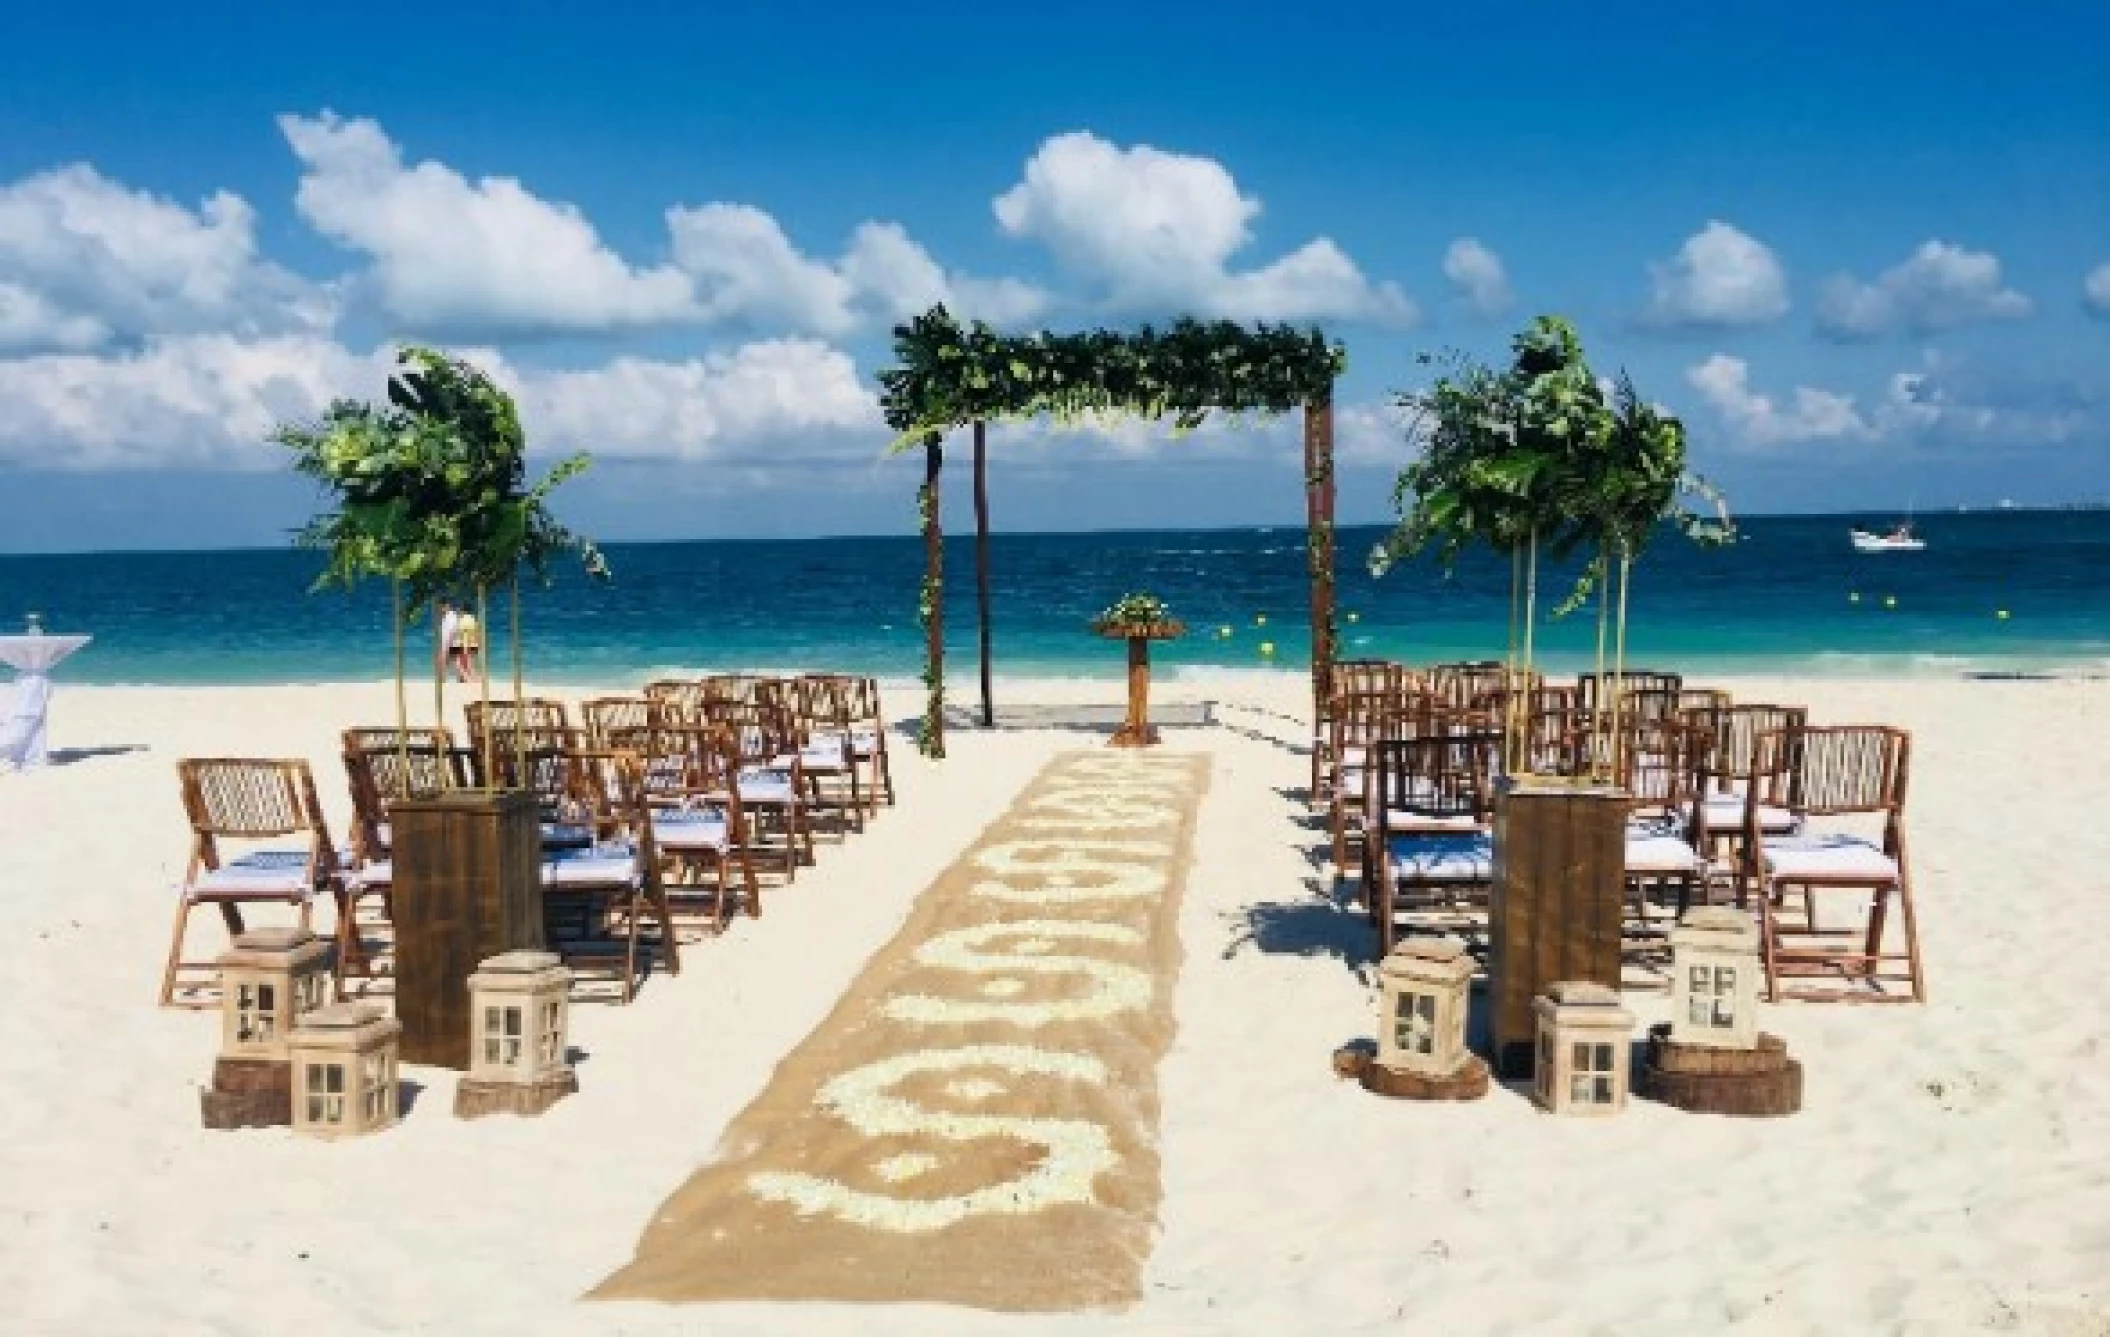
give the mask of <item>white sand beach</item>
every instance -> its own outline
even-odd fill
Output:
[[[201,689],[60,687],[51,728],[67,764],[0,779],[0,981],[0,1332],[28,1334],[625,1333],[1513,1332],[1546,1333],[2110,1333],[2110,824],[2102,817],[2110,682],[1735,681],[1739,699],[1806,701],[1816,722],[1894,722],[1915,734],[1909,816],[1930,1001],[1924,1006],[1783,1005],[1763,1015],[1806,1068],[1805,1109],[1792,1119],[1750,1122],[1691,1115],[1640,1100],[1615,1121],[1554,1120],[1509,1088],[1459,1107],[1384,1101],[1332,1076],[1329,1052],[1373,1031],[1370,930],[1330,899],[1305,806],[1306,680],[1287,673],[1165,683],[1161,701],[1217,701],[1217,726],[1167,731],[1167,747],[1212,759],[1182,911],[1172,1047],[1159,1068],[1163,1209],[1141,1303],[1124,1311],[1022,1317],[951,1307],[749,1302],[680,1308],[579,1298],[629,1259],[643,1229],[940,874],[1052,756],[1098,739],[1062,730],[955,731],[939,765],[895,744],[900,802],[725,934],[685,951],[680,977],[653,976],[630,1007],[579,1005],[572,1020],[581,1091],[537,1120],[453,1118],[453,1073],[407,1067],[420,1091],[400,1128],[345,1144],[200,1129],[197,1095],[217,1048],[214,1015],[153,1005],[186,838],[173,767],[181,756],[309,757],[339,833],[348,811],[336,731],[393,717],[386,685]],[[1114,683],[1010,682],[1009,702],[1117,701]],[[1629,995],[1644,1022],[1666,1015],[1666,996]],[[201,952],[225,934],[209,912],[194,919]],[[894,693],[889,718],[912,716],[916,697]]]

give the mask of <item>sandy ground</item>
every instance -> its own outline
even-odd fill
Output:
[[[1221,727],[1170,733],[1169,745],[1214,759],[1182,920],[1176,1039],[1161,1067],[1164,1216],[1142,1303],[1125,1312],[1025,1318],[930,1306],[582,1304],[578,1295],[627,1260],[651,1212],[694,1169],[938,874],[1076,732],[958,732],[942,766],[896,745],[902,805],[770,900],[767,915],[687,953],[681,977],[652,979],[633,1006],[576,1009],[582,1092],[538,1120],[453,1120],[451,1073],[406,1069],[422,1089],[404,1125],[380,1138],[338,1145],[199,1129],[196,1097],[217,1043],[211,1015],[152,1006],[186,839],[171,764],[184,755],[308,755],[340,830],[346,805],[334,731],[392,716],[384,686],[199,689],[61,688],[53,743],[89,754],[39,774],[0,776],[0,980],[0,1333],[1325,1332],[2110,1332],[2110,909],[2110,824],[2101,817],[2110,683],[1734,682],[1741,699],[1803,699],[1823,722],[1896,722],[1916,732],[1911,819],[1931,1002],[1925,1007],[1784,1006],[1763,1018],[1806,1065],[1806,1110],[1785,1122],[1720,1121],[1641,1103],[1616,1122],[1555,1121],[1505,1089],[1472,1106],[1430,1108],[1379,1100],[1331,1077],[1329,1051],[1371,1031],[1370,930],[1326,899],[1303,809],[1299,677],[1180,682],[1161,697],[1220,700]],[[1114,700],[1115,684],[1011,683],[1012,701]],[[1631,996],[1644,1021],[1664,1015],[1665,999]],[[198,917],[197,947],[210,949],[218,919]]]

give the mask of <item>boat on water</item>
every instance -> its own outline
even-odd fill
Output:
[[[1850,539],[1855,552],[1875,553],[1925,550],[1926,542],[1915,535],[1909,523],[1901,522],[1887,533],[1878,533],[1857,528],[1850,529]]]

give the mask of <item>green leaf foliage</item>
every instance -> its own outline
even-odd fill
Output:
[[[1380,574],[1397,560],[1427,554],[1448,569],[1468,547],[1485,546],[1508,555],[1530,545],[1557,559],[1582,550],[1592,555],[1577,585],[1554,613],[1570,612],[1587,598],[1611,560],[1637,556],[1666,522],[1699,543],[1732,541],[1735,532],[1719,492],[1685,471],[1686,437],[1682,422],[1645,401],[1623,371],[1609,390],[1588,365],[1574,327],[1559,317],[1541,316],[1513,339],[1511,365],[1499,370],[1455,354],[1421,359],[1442,369],[1429,387],[1397,396],[1421,450],[1396,481],[1393,499],[1401,521],[1371,555],[1372,570]],[[1705,518],[1684,504],[1688,496],[1707,502],[1714,514]]]
[[[941,304],[895,328],[896,365],[879,373],[882,407],[899,451],[921,443],[924,437],[981,422],[1118,413],[1153,419],[1172,418],[1178,430],[1193,430],[1211,413],[1281,413],[1329,399],[1346,355],[1315,329],[1182,319],[1161,330],[1147,325],[1131,333],[1098,330],[1006,336],[979,321],[963,327]]]
[[[315,423],[280,425],[272,439],[292,453],[296,470],[320,483],[334,503],[299,532],[297,542],[327,554],[316,588],[349,587],[368,575],[401,581],[410,614],[442,596],[464,597],[477,589],[503,586],[523,572],[546,583],[553,559],[576,551],[593,577],[606,578],[608,566],[596,546],[559,524],[546,503],[553,489],[588,466],[586,455],[570,456],[532,486],[527,479],[524,435],[512,397],[475,366],[424,347],[403,347],[382,404],[338,401]]]

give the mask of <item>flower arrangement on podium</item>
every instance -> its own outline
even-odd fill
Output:
[[[1185,626],[1171,615],[1168,605],[1159,597],[1144,592],[1126,594],[1098,614],[1091,623],[1096,633],[1110,639],[1141,638],[1155,640],[1169,640],[1185,635]]]

